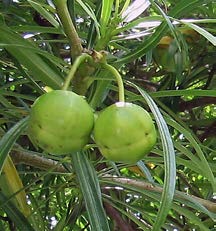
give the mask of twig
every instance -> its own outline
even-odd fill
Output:
[[[122,219],[122,217],[116,209],[112,206],[106,202],[105,201],[104,206],[109,217],[116,222],[116,224],[118,227],[120,231],[134,231],[134,229],[129,225],[131,224],[129,224]]]

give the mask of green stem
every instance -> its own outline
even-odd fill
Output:
[[[70,16],[67,6],[67,0],[54,0],[55,5],[56,7],[57,13],[61,21],[65,32],[69,40],[69,41],[71,48],[71,54],[73,59],[81,55],[83,48],[81,44],[81,41],[78,35]]]
[[[122,78],[118,71],[112,66],[108,64],[103,64],[102,66],[106,69],[110,71],[115,77],[118,85],[119,91],[119,101],[121,102],[125,102],[124,90],[124,86]]]
[[[76,58],[75,62],[73,63],[72,68],[71,68],[67,77],[62,88],[62,90],[67,90],[77,70],[81,63],[83,63],[85,61],[92,60],[92,57],[89,55],[85,53]]]

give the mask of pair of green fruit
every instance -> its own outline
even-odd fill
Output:
[[[33,143],[46,151],[53,154],[67,154],[80,150],[88,143],[92,130],[95,141],[101,152],[107,159],[118,162],[129,163],[134,163],[143,158],[153,147],[156,141],[156,133],[154,124],[148,112],[139,106],[131,103],[118,102],[108,107],[101,112],[95,122],[94,114],[92,109],[82,96],[80,96],[70,91],[62,90],[54,90],[39,97],[32,106],[28,129],[28,133],[30,138]]]

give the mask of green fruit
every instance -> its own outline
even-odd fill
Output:
[[[94,115],[92,109],[84,99],[84,98],[72,92],[63,90],[55,90],[41,96],[37,99],[33,105],[31,110],[29,123],[28,130],[28,134],[32,142],[36,145],[48,152],[54,154],[67,154],[76,151],[81,150],[88,141],[91,132],[93,128],[94,120]]]
[[[107,159],[118,162],[127,163],[135,163],[144,157],[152,149],[156,142],[156,132],[154,124],[148,112],[141,107],[131,103],[127,103],[119,102],[108,107],[99,114],[98,118],[95,123],[94,130],[94,135],[95,141],[99,148],[101,152]]]

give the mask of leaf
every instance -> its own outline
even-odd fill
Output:
[[[149,231],[149,227],[148,229],[146,223],[142,222],[142,220],[137,218],[133,213],[130,213],[126,210],[129,209],[133,210],[131,211],[136,211],[141,213],[143,211],[140,211],[137,207],[129,205],[128,203],[122,202],[122,201],[117,199],[114,197],[110,197],[106,195],[102,195],[106,198],[104,200],[110,205],[120,212],[122,215],[127,217],[132,221],[137,224],[137,225],[139,228],[139,230],[148,231]],[[114,201],[115,203],[111,202]],[[127,209],[125,209],[126,207]],[[121,230],[123,231],[123,229]],[[130,228],[129,230],[131,230]]]
[[[155,200],[159,202],[161,201],[161,196],[160,196],[163,191],[162,186],[156,183],[152,184],[146,183],[146,181],[140,180],[135,180],[132,178],[121,178],[113,177],[109,178],[109,176],[105,176],[107,177],[101,179],[100,181],[103,183],[115,186],[117,182],[118,186],[131,191],[135,193],[140,193],[145,195],[150,198],[153,203],[154,203],[154,199]],[[174,200],[180,203],[180,205],[179,206],[176,202],[172,204],[172,209],[176,210],[176,205],[178,208],[178,206],[182,207],[182,204],[184,204],[191,208],[203,213],[209,216],[212,220],[216,220],[216,214],[214,213],[215,209],[214,205],[212,205],[213,203],[207,200],[189,195],[183,192],[175,190]],[[137,212],[138,212],[142,213],[142,211],[137,208],[137,207],[133,209]],[[114,201],[118,200],[114,197],[110,197],[110,200]],[[211,211],[207,209],[207,208],[211,206],[213,206],[212,207]],[[124,206],[130,207],[133,205],[128,204]],[[126,203],[124,202],[118,201],[118,203]],[[154,187],[158,187],[156,191]],[[102,196],[107,197],[107,194]],[[143,213],[145,214],[146,212],[145,210]],[[210,205],[209,204],[210,202],[212,204]]]
[[[192,23],[186,22],[183,20],[181,22],[189,27],[193,29],[203,36],[204,37],[215,46],[216,46],[216,37],[214,36],[210,33],[204,29],[200,27],[199,26]]]
[[[181,51],[181,47],[179,39],[180,41],[181,37],[182,36],[178,36],[172,23],[170,20],[170,19],[166,14],[159,6],[160,5],[156,4],[153,0],[150,0],[151,4],[156,8],[163,17],[167,24],[177,44],[179,50]]]
[[[12,31],[7,27],[2,25],[0,25],[1,34],[0,38],[0,45],[2,44],[1,43],[6,44],[8,44],[5,49],[21,64],[25,66],[31,73],[35,80],[41,80],[44,84],[49,86],[53,88],[53,89],[57,89],[61,88],[63,80],[60,76],[60,74],[55,72],[41,57],[33,50],[37,48],[23,38]],[[15,46],[12,45],[17,45]]]
[[[0,142],[0,174],[1,174],[4,163],[7,156],[14,144],[17,139],[23,131],[27,126],[28,120],[28,116],[17,123],[8,131],[4,135],[1,139]]]
[[[108,0],[110,1],[104,0],[102,0],[101,18],[100,20],[101,32],[101,33],[103,37],[106,33],[108,24],[110,20],[112,9],[113,4],[114,0]]]
[[[55,19],[52,14],[50,14],[48,10],[44,9],[44,7],[43,8],[42,4],[40,4],[34,1],[30,0],[28,0],[29,4],[38,12],[48,21],[56,28],[59,28],[60,27],[58,22]],[[50,8],[50,7],[51,6],[47,5],[44,4],[44,6],[47,6],[45,7]]]
[[[142,174],[143,172],[149,182],[154,183],[154,180],[149,170],[146,166],[143,161],[139,161],[138,160],[137,165],[142,172]]]
[[[201,161],[200,162],[199,166],[201,169],[203,175],[211,182],[214,192],[216,192],[216,180],[207,160],[202,150],[200,144],[199,146],[199,141],[195,138],[193,133],[184,128],[179,124],[170,118],[166,118],[168,124],[172,126],[183,134],[184,134],[185,138],[189,141],[192,147],[194,147],[195,150],[197,155]]]
[[[96,38],[97,34],[99,39],[100,38],[99,23],[98,24],[100,14],[101,14],[102,3],[98,1],[96,7],[95,12],[95,16],[91,19],[91,23],[90,27],[88,31],[87,42],[87,49],[92,49],[94,45]]]
[[[132,2],[128,7],[122,14],[123,21],[128,22],[132,21],[133,20],[139,16],[149,7],[151,3],[150,4],[149,0],[136,0]]]
[[[159,131],[161,138],[164,156],[164,169],[165,173],[164,182],[164,187],[161,198],[161,203],[155,222],[153,226],[153,231],[158,231],[165,221],[168,213],[171,207],[175,189],[176,177],[176,176],[175,153],[174,148],[170,134],[166,123],[159,110],[157,106],[148,94],[136,85],[132,83],[130,83],[130,85],[137,89],[148,104],[156,120]]]
[[[8,199],[2,193],[1,191],[0,194],[0,202],[1,206],[0,207],[2,207],[9,217],[19,229],[20,230],[22,230],[35,231],[29,222],[17,208],[9,201],[6,200]],[[6,204],[5,201],[6,201],[8,202]]]
[[[98,37],[100,37],[100,28],[99,30],[100,25],[97,18],[98,11],[96,12],[96,16],[93,10],[88,4],[83,2],[84,1],[78,0],[77,1],[83,9],[88,15],[92,20],[94,23],[95,30],[97,33]],[[98,9],[99,11],[101,10],[99,9]],[[99,7],[100,9],[100,6]]]
[[[35,101],[36,97],[34,97],[27,95],[21,94],[11,91],[4,90],[0,90],[0,97],[1,95],[0,99],[1,99],[3,95],[17,97],[18,99],[18,97],[22,99],[25,99],[31,101]],[[13,106],[8,107],[11,108],[13,108]]]
[[[103,207],[100,188],[98,178],[93,167],[90,162],[86,156],[86,153],[80,152],[78,152],[71,155],[72,159],[72,163],[75,170],[84,199],[87,212],[91,226],[91,230],[98,231],[110,231],[106,215],[104,210]]]
[[[4,164],[1,177],[0,178],[1,189],[3,193],[9,197],[10,197],[14,195],[14,200],[15,204],[26,217],[30,215],[30,210],[27,204],[26,199],[26,194],[24,190],[23,189],[23,185],[18,173],[16,169],[10,156],[8,156],[5,161]]]
[[[106,97],[108,93],[108,87],[111,81],[108,79],[110,75],[106,69],[104,72],[104,70],[100,72],[97,77],[103,79],[98,81],[97,80],[97,85],[92,98],[89,104],[90,104],[93,109],[94,107],[94,109],[98,107]]]
[[[119,64],[125,64],[142,56],[148,51],[156,46],[160,40],[167,28],[167,26],[165,22],[163,22],[152,35],[145,40],[144,41],[141,45],[140,45],[134,50],[123,57],[114,63],[121,65]]]
[[[178,211],[179,214],[184,214],[185,218],[186,216],[188,220],[189,219],[192,224],[194,224],[200,228],[200,230],[205,231],[209,231],[208,225],[206,224],[204,223],[206,222],[201,221],[201,219],[195,214],[191,211],[180,206],[174,206],[176,211]]]
[[[61,30],[53,27],[47,27],[31,25],[23,25],[21,26],[11,26],[10,29],[14,30],[12,31],[21,32],[26,32],[39,33],[43,34],[41,33],[50,34],[48,33],[53,34],[62,34],[62,31],[59,31]]]
[[[190,90],[191,89],[187,89],[185,90],[170,90],[154,92],[151,93],[151,96],[155,98],[158,97],[162,97],[179,96],[209,96],[216,97],[216,91],[214,90],[198,90],[194,89]]]
[[[146,52],[150,50],[156,46],[159,42],[168,28],[168,26],[166,22],[162,22],[157,28],[154,33],[145,40],[134,50],[133,50],[121,58],[115,63],[118,64],[125,64],[138,58],[146,54]],[[205,3],[202,1],[198,0],[193,0],[189,1],[187,0],[183,0],[179,2],[178,2],[174,8],[170,10],[169,15],[174,18],[179,17],[186,14],[196,7],[201,5]],[[205,2],[210,2],[210,1],[206,0]]]
[[[120,27],[116,28],[113,32],[113,34],[120,34],[125,31],[132,30],[134,28],[139,28],[137,29],[143,28],[150,28],[154,29],[155,27],[160,25],[163,20],[164,19],[160,16],[146,16],[148,17],[140,18],[139,18],[131,22],[126,24],[127,25],[123,25]]]

